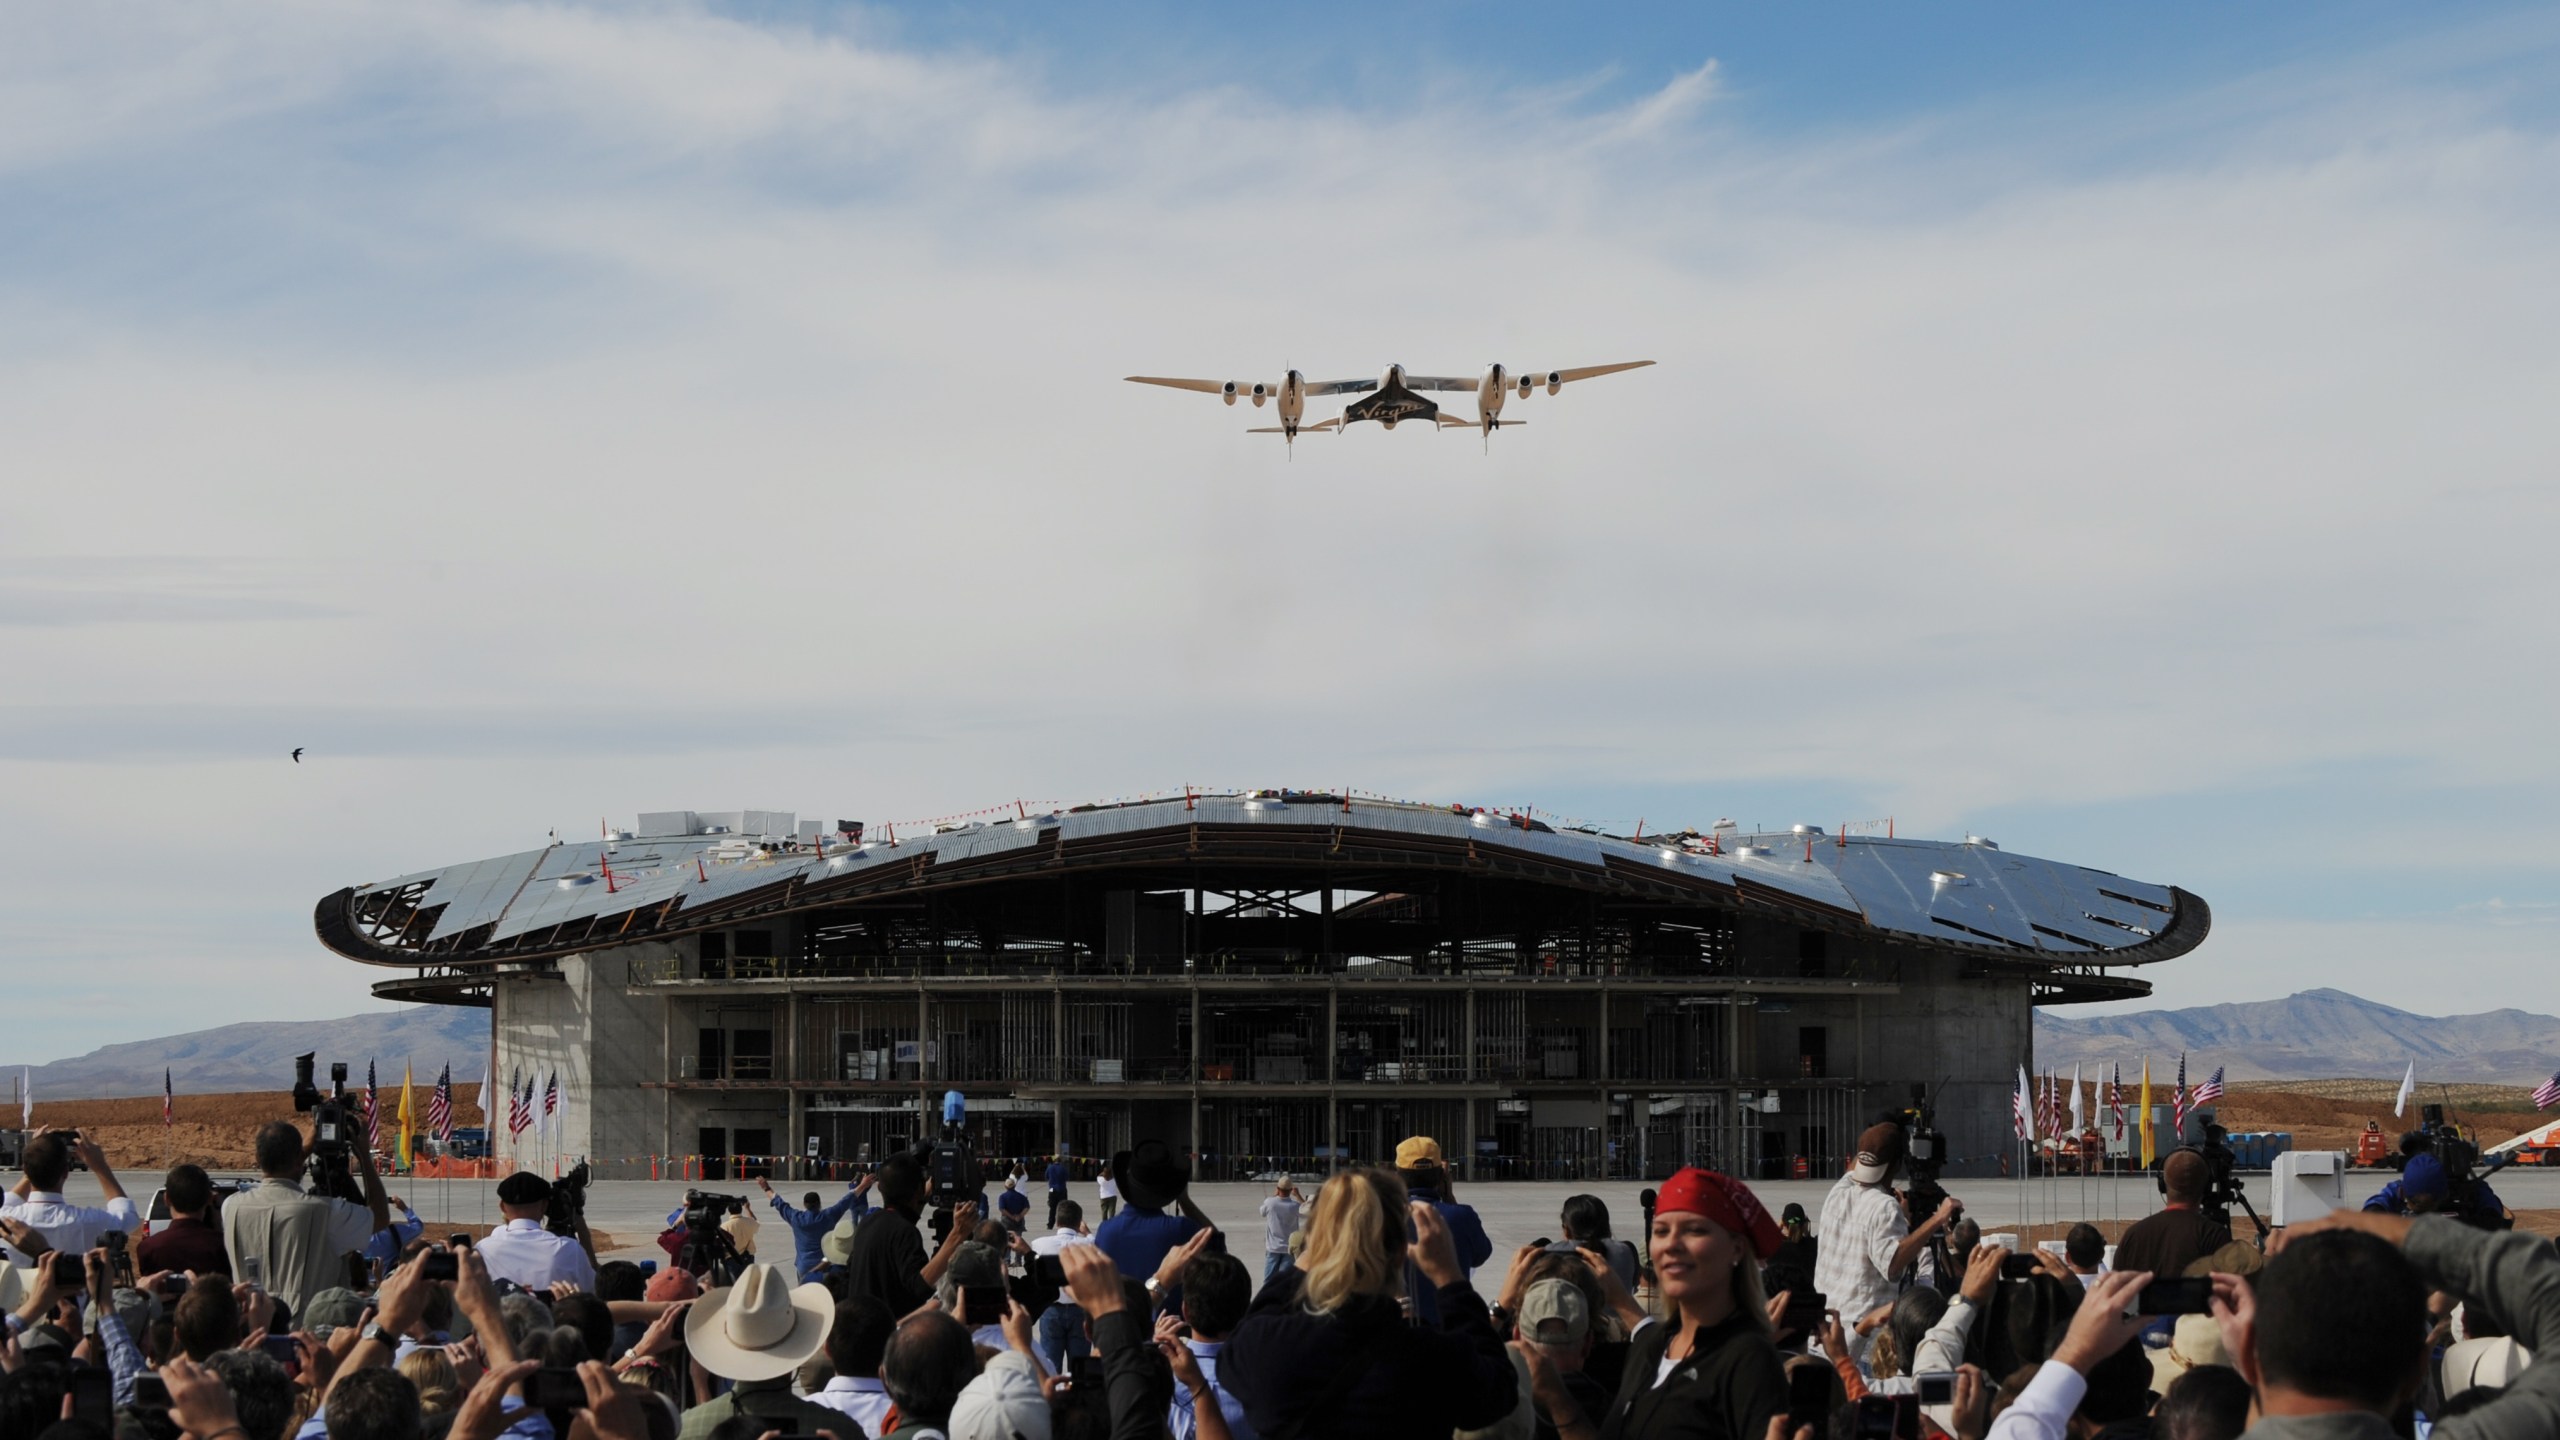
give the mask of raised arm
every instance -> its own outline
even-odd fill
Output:
[[[122,1219],[137,1220],[132,1204],[109,1164],[102,1147],[81,1130],[75,1145],[76,1153],[90,1170],[100,1186],[110,1212],[114,1213],[118,1202],[122,1204]]]

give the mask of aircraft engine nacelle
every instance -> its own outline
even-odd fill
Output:
[[[1545,378],[1545,388],[1551,396],[1557,394],[1560,390],[1564,379],[1559,372],[1549,372]]]
[[[1529,375],[1521,375],[1517,383],[1517,391],[1520,398],[1524,400],[1530,396],[1537,383],[1536,377]]]
[[[1236,403],[1240,388],[1236,382],[1230,381],[1224,384],[1221,392],[1223,401],[1226,405],[1231,406]]]
[[[1251,386],[1251,400],[1253,405],[1258,408],[1263,407],[1271,394],[1271,387],[1265,383],[1257,382]]]

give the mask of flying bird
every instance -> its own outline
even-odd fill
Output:
[[[299,763],[304,751],[304,747],[295,747],[291,753],[291,757],[294,763]]]

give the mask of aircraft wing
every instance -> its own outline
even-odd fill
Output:
[[[1213,394],[1223,394],[1227,382],[1202,379],[1142,376],[1125,377],[1127,381]],[[1249,383],[1242,388],[1249,389]]]
[[[1304,381],[1304,393],[1311,397],[1370,392],[1378,388],[1379,381],[1374,378],[1331,381]]]
[[[1405,387],[1414,391],[1432,391],[1471,393],[1479,389],[1478,377],[1436,377],[1407,375],[1404,380]]]
[[[1321,421],[1304,424],[1298,427],[1298,434],[1303,434],[1335,430],[1341,423],[1340,417],[1334,417]],[[1251,427],[1246,433],[1258,434],[1267,433],[1286,433],[1285,426]]]
[[[1520,378],[1533,378],[1543,384],[1545,375],[1552,373],[1559,377],[1562,384],[1622,371],[1649,366],[1656,362],[1647,360],[1565,369],[1553,372],[1538,371],[1534,372],[1524,372]]]

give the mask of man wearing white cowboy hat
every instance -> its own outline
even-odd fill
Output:
[[[705,1291],[685,1315],[686,1343],[693,1359],[712,1374],[736,1382],[732,1391],[685,1412],[678,1440],[705,1440],[723,1421],[742,1413],[764,1423],[759,1427],[791,1434],[845,1428],[843,1413],[802,1399],[792,1392],[793,1372],[821,1349],[833,1321],[834,1301],[825,1286],[813,1283],[792,1287],[784,1271],[768,1263],[748,1265],[735,1285]]]

